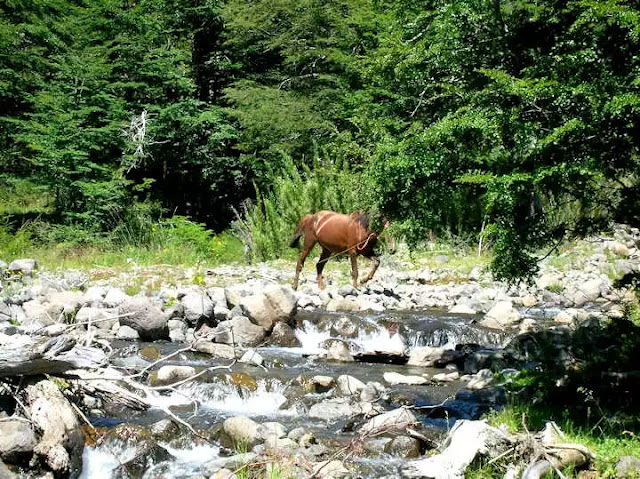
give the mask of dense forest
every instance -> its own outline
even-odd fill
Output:
[[[4,0],[0,7],[0,200],[7,204],[26,196],[42,208],[31,211],[3,210],[14,230],[33,215],[66,233],[82,231],[90,238],[122,228],[143,214],[152,217],[183,215],[221,232],[239,215],[246,215],[243,225],[255,224],[256,215],[287,220],[279,228],[292,228],[291,218],[311,207],[360,208],[392,219],[397,234],[416,245],[431,231],[473,237],[483,233],[495,247],[494,271],[509,279],[534,269],[536,253],[567,237],[585,235],[617,220],[639,226],[640,10],[636,0],[429,0],[399,1],[357,0],[137,0]],[[316,197],[301,204],[303,193]]]

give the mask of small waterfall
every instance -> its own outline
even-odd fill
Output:
[[[301,345],[299,348],[288,348],[289,350],[299,352],[300,354],[317,355],[325,351],[320,345],[324,341],[331,338],[331,333],[328,331],[321,331],[315,324],[310,321],[304,321],[301,328],[297,328],[295,331],[296,338],[300,341]]]
[[[403,354],[407,348],[405,341],[401,335],[397,333],[391,333],[385,328],[378,326],[376,330],[370,333],[361,333],[355,338],[351,342],[359,352],[371,353],[376,352],[383,352],[388,353]]]
[[[88,479],[107,478],[111,477],[111,473],[122,464],[134,458],[136,449],[134,445],[127,445],[124,441],[116,440],[111,440],[94,448],[94,447],[85,446],[82,459],[83,463],[83,468],[79,479]]]
[[[452,322],[445,322],[439,321],[428,324],[420,325],[421,327],[411,330],[407,333],[409,346],[413,348],[426,346],[437,347],[442,347],[446,349],[455,349],[456,345],[463,344],[473,343],[490,346],[499,346],[503,345],[509,336],[501,331],[494,331],[477,327],[467,324]]]
[[[222,412],[234,413],[253,416],[296,415],[298,410],[292,409],[281,410],[280,408],[287,400],[285,394],[287,386],[277,379],[265,380],[261,379],[256,382],[256,389],[253,391],[247,388],[221,381],[216,381],[212,383],[193,383],[186,385],[166,396],[157,395],[155,406],[186,406],[197,403],[199,408],[204,408]]]

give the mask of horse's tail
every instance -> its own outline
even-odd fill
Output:
[[[299,222],[295,233],[290,242],[289,246],[292,248],[298,247],[300,239],[304,235],[304,230],[309,221],[314,217],[310,214],[303,217]]]

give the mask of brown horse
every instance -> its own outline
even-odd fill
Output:
[[[371,260],[373,264],[372,269],[362,282],[363,284],[372,279],[380,263],[378,256],[374,251],[379,235],[369,230],[369,219],[367,215],[358,212],[347,215],[328,211],[320,211],[313,215],[306,215],[300,221],[290,246],[296,248],[301,237],[304,236],[303,249],[297,265],[292,289],[297,289],[299,276],[306,258],[317,242],[323,249],[316,267],[318,286],[320,290],[324,289],[324,284],[322,272],[327,261],[334,256],[341,254],[349,254],[351,261],[351,277],[354,288],[358,287],[357,255],[361,255]],[[388,221],[384,225],[385,230],[389,225]]]

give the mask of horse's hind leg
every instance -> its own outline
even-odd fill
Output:
[[[367,276],[363,279],[361,283],[363,284],[371,280],[373,277],[380,264],[380,259],[376,256],[372,256],[367,258],[372,261],[373,265],[371,270]]]
[[[318,262],[316,266],[317,272],[317,276],[318,288],[323,291],[324,288],[324,278],[322,274],[323,270],[331,255],[331,251],[323,247],[321,255]]]
[[[350,255],[351,265],[351,275],[352,283],[353,287],[357,289],[358,287],[358,273],[357,256],[356,254],[352,254]]]
[[[307,241],[305,237],[305,240],[302,252],[296,266],[296,270],[292,287],[296,291],[298,287],[298,282],[300,273],[304,265],[305,260],[316,243],[315,240],[311,241]]]

